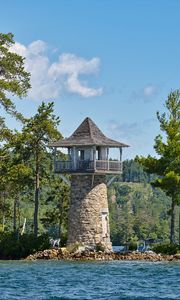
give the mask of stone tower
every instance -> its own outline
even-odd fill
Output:
[[[107,196],[107,189],[106,174],[120,174],[122,171],[122,147],[128,147],[124,144],[107,138],[90,118],[86,118],[70,137],[57,141],[50,145],[55,148],[62,147],[68,149],[68,156],[67,160],[60,161],[57,157],[55,160],[55,172],[61,174],[61,176],[66,173],[71,174],[71,193],[68,230],[68,244],[73,244],[77,242],[82,245],[86,245],[94,247],[99,243],[103,245],[105,249],[111,249],[109,222],[109,214]],[[120,152],[119,160],[109,160],[109,148],[119,148]]]

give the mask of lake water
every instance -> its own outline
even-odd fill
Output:
[[[75,262],[53,261],[23,262],[25,261],[0,261],[0,299],[4,300],[8,299],[29,300],[49,299],[56,300],[85,299],[90,300],[107,299],[111,300],[136,299],[140,300],[145,299],[180,299],[180,263],[176,262],[168,263],[160,262],[156,263],[148,262],[117,261],[107,262]]]

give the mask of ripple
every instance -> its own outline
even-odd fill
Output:
[[[16,261],[10,262],[0,261],[0,299],[4,300],[8,299],[29,300],[54,300],[58,299],[65,300],[94,300],[109,299],[113,300],[146,299],[180,299],[180,263],[164,263],[118,261],[108,262],[76,262],[54,261],[46,261],[30,262]]]

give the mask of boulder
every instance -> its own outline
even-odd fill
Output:
[[[157,254],[153,252],[146,252],[142,253],[140,252],[120,253],[116,253],[109,251],[110,252],[97,251],[88,248],[83,246],[84,247],[80,247],[73,252],[69,252],[67,248],[63,247],[58,249],[50,249],[42,251],[40,251],[32,255],[30,255],[25,259],[29,260],[46,259],[44,260],[55,259],[62,260],[60,259],[71,260],[103,260],[107,261],[112,260],[143,260],[156,262],[159,261],[167,261],[180,260],[180,254],[171,255],[167,255]]]
[[[180,253],[176,254],[174,254],[174,258],[178,260],[180,259]]]

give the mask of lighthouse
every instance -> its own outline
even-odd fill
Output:
[[[68,227],[68,237],[67,244],[72,245],[76,243],[86,246],[95,247],[100,244],[104,247],[105,250],[112,250],[112,245],[110,239],[109,217],[109,213],[107,195],[107,175],[119,175],[122,171],[122,148],[129,146],[125,144],[111,139],[105,136],[93,121],[87,117],[79,126],[70,137],[52,143],[51,146],[55,148],[66,148],[68,151],[67,160],[58,160],[58,155],[55,159],[54,168],[55,172],[62,175],[67,174],[71,174],[71,190]],[[109,148],[119,148],[119,156],[118,160],[112,160],[109,156]]]

